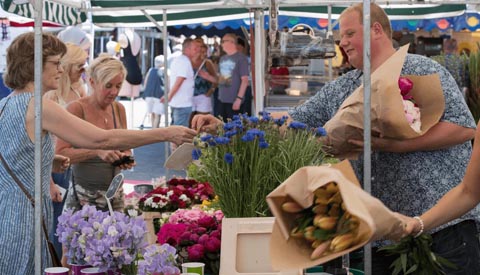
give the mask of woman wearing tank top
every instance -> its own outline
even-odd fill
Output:
[[[67,51],[60,61],[65,72],[60,77],[58,89],[52,90],[46,93],[44,97],[52,100],[65,107],[71,102],[85,96],[86,94],[83,80],[81,79],[82,75],[85,71],[85,66],[88,56],[88,54],[80,47],[71,43],[66,43]],[[52,173],[52,179],[50,183],[50,193],[53,203],[53,227],[49,233],[49,237],[55,248],[57,255],[62,256],[62,247],[55,235],[56,227],[58,223],[58,217],[62,214],[65,200],[62,196],[59,187],[67,190],[69,189],[71,174],[71,170],[69,167],[64,173]],[[55,145],[55,136],[52,135],[53,140]]]
[[[118,166],[113,166],[114,162],[122,157],[131,155],[131,150],[92,150],[76,148],[71,144],[60,139],[57,142],[57,153],[69,157],[72,164],[72,183],[67,194],[65,207],[77,210],[86,204],[93,205],[102,210],[108,210],[104,195],[113,177],[123,169],[131,169],[136,163],[125,164]],[[122,84],[124,67],[120,61],[108,56],[101,56],[92,63],[88,70],[89,79],[88,83],[91,89],[90,95],[74,101],[67,106],[67,111],[80,118],[98,127],[106,130],[113,129],[126,129],[126,114],[123,106],[115,101]],[[119,191],[112,200],[114,210],[121,211],[124,206],[123,192]]]

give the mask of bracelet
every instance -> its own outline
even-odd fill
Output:
[[[237,96],[235,97],[238,99],[243,100],[243,97]]]
[[[415,219],[420,223],[420,231],[416,234],[415,234],[414,238],[416,238],[420,236],[424,231],[424,223],[422,219],[418,216],[412,217]]]

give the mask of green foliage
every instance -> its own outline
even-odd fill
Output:
[[[392,275],[403,274],[427,275],[446,274],[442,269],[442,267],[449,267],[455,270],[456,266],[444,258],[437,255],[431,251],[432,239],[431,235],[425,233],[416,238],[409,236],[402,239],[399,243],[383,247],[379,251],[384,251],[389,255],[398,255],[398,258],[391,264]]]
[[[220,206],[226,217],[246,217],[267,216],[271,215],[265,198],[272,191],[295,171],[304,166],[321,164],[328,159],[315,135],[324,128],[306,129],[306,125],[296,122],[286,126],[285,118],[274,121],[266,113],[260,118],[244,116],[240,116],[220,127],[215,136],[203,134],[194,142],[197,148],[192,154],[197,154],[199,159],[188,168],[188,176],[195,179],[208,181],[212,186],[219,197]]]

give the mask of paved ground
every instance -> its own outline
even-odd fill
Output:
[[[164,163],[166,158],[165,151],[165,143],[161,143],[153,144],[140,147],[134,149],[134,155],[137,165],[132,171],[124,171],[125,177],[127,181],[133,180],[136,181],[146,181],[150,182],[152,178],[156,178],[166,176],[170,178],[175,175],[180,176],[185,176],[185,171],[168,170],[164,168]],[[145,116],[145,104],[144,100],[140,98],[133,101],[119,101],[126,107],[127,121],[128,127],[131,129],[140,129],[143,124],[143,131],[150,131],[151,123],[149,116]],[[165,125],[164,118],[162,117],[161,127]]]

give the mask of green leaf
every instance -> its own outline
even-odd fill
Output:
[[[441,267],[451,267],[453,264],[449,262],[445,259],[437,255],[431,251],[432,237],[428,234],[423,234],[417,238],[414,238],[410,236],[404,238],[398,243],[381,248],[380,251],[384,251],[390,255],[396,255],[398,256],[391,265],[391,269],[393,269],[392,274],[398,274],[403,271],[403,274],[429,275],[436,274],[444,274]]]
[[[405,275],[414,273],[417,269],[419,267],[416,265],[412,265],[406,272],[405,270]]]
[[[329,239],[333,237],[335,233],[335,231],[333,230],[326,230],[318,228],[313,232],[313,236],[318,240],[322,240],[324,241]]]
[[[407,269],[407,254],[403,253],[400,256],[400,258],[402,266],[402,270],[405,272]]]

